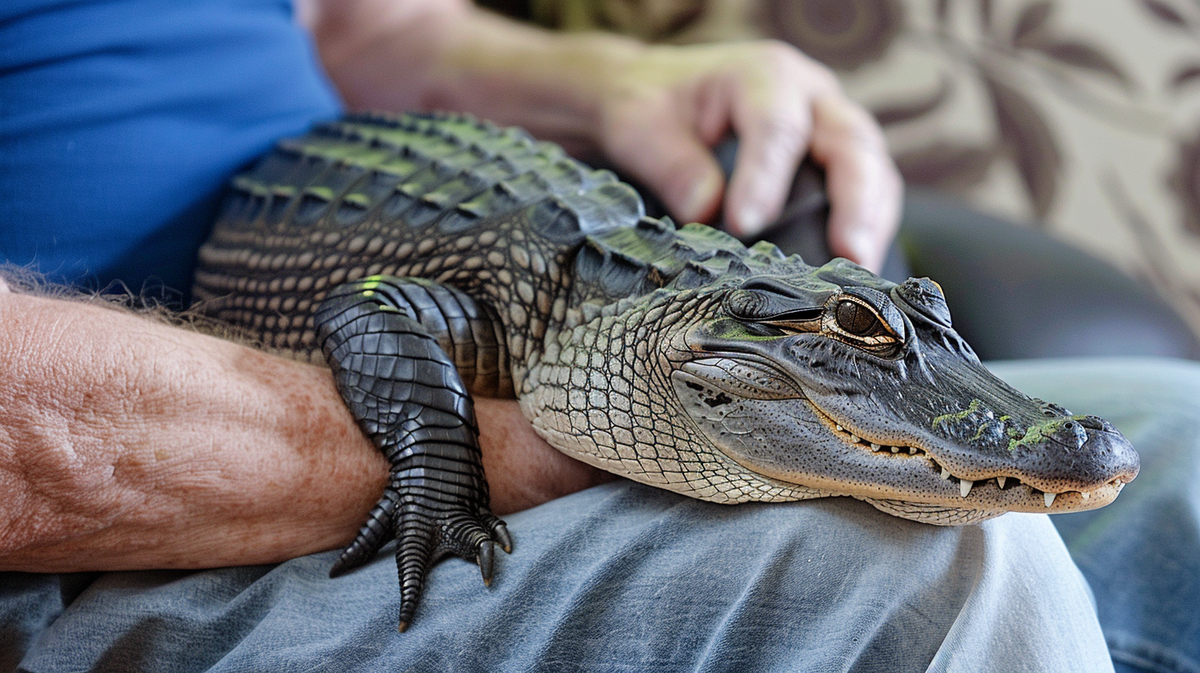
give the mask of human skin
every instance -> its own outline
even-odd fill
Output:
[[[807,152],[825,168],[831,203],[829,240],[830,250],[878,272],[897,224],[903,188],[881,131],[867,112],[845,96],[832,72],[788,45],[773,41],[687,46],[649,46],[621,36],[601,34],[559,35],[512,23],[474,8],[465,0],[394,1],[390,0],[300,1],[298,13],[314,34],[325,68],[352,109],[448,109],[470,112],[496,122],[523,126],[537,137],[558,142],[577,155],[603,155],[658,194],[678,221],[709,221],[722,207],[733,234],[754,236],[779,215],[798,164]],[[739,136],[739,156],[728,189],[710,149],[731,131]]]
[[[83,303],[0,290],[0,320],[6,336],[0,340],[0,408],[5,411],[0,427],[0,570],[55,571],[209,567],[274,562],[347,543],[385,487],[387,462],[360,431],[336,391],[328,369],[273,356],[230,341],[179,328],[95,302]],[[520,510],[611,478],[545,446],[509,400],[479,399],[476,405],[485,464],[497,513]]]
[[[0,288],[0,570],[51,572],[153,568],[197,568],[274,562],[348,543],[383,489],[388,467],[345,409],[327,370],[91,302],[58,299]],[[462,4],[437,0],[346,0],[301,5],[332,78],[352,106],[391,109],[451,108],[522,126],[581,152],[602,152],[660,194],[681,220],[704,220],[723,203],[735,230],[750,233],[778,213],[786,183],[805,148],[826,165],[833,207],[830,248],[869,266],[877,266],[896,225],[901,188],[878,131],[861,110],[845,101],[829,74],[789,48],[771,42],[688,49],[647,47],[613,36],[560,37],[508,23]],[[476,399],[481,446],[495,513],[518,511],[613,478],[555,451],[535,434],[513,401]],[[733,181],[726,190],[706,149],[732,127],[743,145]]]

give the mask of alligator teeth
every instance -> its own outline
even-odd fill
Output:
[[[910,455],[915,455],[917,454],[921,451],[915,447],[908,447],[908,451]]]
[[[900,447],[894,446],[891,447],[891,452],[894,454],[899,453],[900,449]]]
[[[880,451],[882,447],[878,444],[873,442],[869,444],[871,445],[870,446],[873,451]]]
[[[973,486],[974,482],[970,480],[964,479],[960,481],[960,492],[962,497],[965,498],[968,496]]]
[[[1044,496],[1045,507],[1050,509],[1055,499],[1057,494],[1048,492],[1043,494]]]
[[[852,442],[854,443],[858,443],[862,441],[860,438],[852,433],[849,433],[849,437]]]
[[[844,432],[844,428],[841,425],[835,424],[836,430],[840,432]]]
[[[1116,489],[1118,493],[1124,488],[1125,484],[1126,483],[1120,480],[1117,480],[1116,485]]]
[[[1090,496],[1090,492],[1080,492],[1081,498],[1085,501],[1089,500]]]
[[[941,477],[944,481],[950,479],[951,475],[948,469],[944,467],[942,467],[941,473]]]
[[[1007,477],[1001,476],[996,478],[999,489],[1004,489]]]

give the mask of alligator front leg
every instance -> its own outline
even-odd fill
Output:
[[[419,280],[374,277],[334,288],[315,316],[323,351],[333,371],[338,388],[354,417],[391,464],[389,483],[356,538],[329,572],[334,577],[364,563],[392,538],[397,541],[396,557],[401,591],[399,630],[404,631],[412,620],[428,569],[444,555],[453,554],[478,563],[485,583],[491,582],[495,541],[511,552],[511,541],[503,522],[490,512],[488,489],[483,471],[472,401],[451,357],[439,345],[436,335],[446,337],[447,324],[463,324],[463,316],[442,316],[437,302],[429,300],[432,291],[453,299],[448,305],[473,309],[469,296]]]

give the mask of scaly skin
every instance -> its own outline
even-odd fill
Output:
[[[607,172],[588,170],[552,146],[466,118],[436,116],[354,117],[285,144],[235,183],[212,238],[202,249],[195,291],[201,310],[243,328],[268,348],[331,363],[350,408],[388,457],[422,449],[425,435],[449,444],[422,459],[451,468],[407,474],[442,495],[411,495],[397,480],[338,569],[357,565],[393,535],[415,550],[400,566],[415,588],[403,598],[402,629],[410,621],[425,568],[444,552],[477,559],[489,579],[492,541],[509,546],[503,526],[487,512],[486,485],[471,457],[474,422],[467,393],[517,397],[534,427],[551,445],[587,463],[636,480],[714,502],[779,501],[838,495],[858,497],[891,514],[934,524],[970,524],[1009,511],[1066,512],[1107,505],[1138,472],[1138,455],[1107,422],[1026,397],[991,375],[952,328],[941,289],[927,278],[892,284],[842,259],[814,268],[766,243],[750,248],[711,228],[646,219],[638,195]],[[454,523],[403,519],[431,497],[457,502]],[[431,338],[448,354],[436,371],[381,363],[387,358],[425,362]],[[470,488],[456,483],[458,474],[472,474]]]

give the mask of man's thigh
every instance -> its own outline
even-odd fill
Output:
[[[1187,361],[1151,359],[1118,359],[994,364],[996,373],[1027,393],[1060,403],[1073,411],[1099,415],[1116,424],[1142,456],[1141,472],[1113,504],[1101,510],[1052,517],[1071,553],[1095,592],[1100,618],[1115,663],[1120,670],[1200,672],[1200,486],[1200,365]]]
[[[435,566],[413,626],[404,635],[395,632],[397,595],[394,563],[385,554],[357,572],[331,581],[326,574],[335,554],[318,554],[277,565],[195,572],[160,571],[101,574],[60,612],[36,623],[24,645],[26,669],[37,671],[91,668],[114,670],[623,670],[636,671],[717,670],[925,670],[933,660],[932,670],[1104,670],[1108,660],[1085,586],[1049,521],[1042,515],[1010,515],[976,526],[942,528],[896,519],[857,501],[840,498],[785,504],[714,505],[623,481],[600,486],[509,517],[516,544],[513,554],[498,559],[496,580],[485,589],[476,567],[455,558]],[[0,595],[17,602],[24,584],[54,593],[53,576],[0,575]]]

